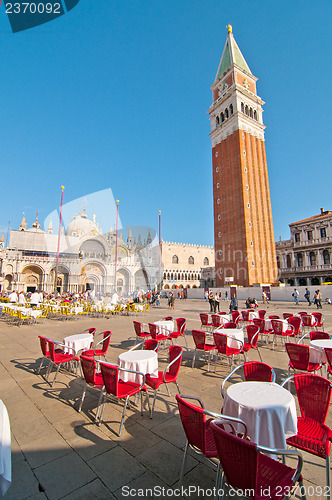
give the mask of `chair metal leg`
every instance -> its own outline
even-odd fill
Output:
[[[188,441],[187,441],[185,446],[181,469],[179,483],[179,488],[181,489],[183,484],[184,472],[186,461],[188,449]]]
[[[38,376],[39,374],[41,369],[44,361],[44,358],[42,358],[39,368],[36,373],[37,373]]]
[[[129,396],[127,396],[124,404],[124,407],[121,420],[120,425],[118,436],[120,437],[122,430],[123,423],[126,409],[129,398]]]
[[[171,395],[170,391],[168,387],[168,384],[164,384],[166,385],[167,393],[168,391],[168,396],[171,397]]]
[[[83,402],[85,398],[87,387],[86,383],[84,388],[79,406],[78,411],[80,413],[82,408]]]
[[[151,409],[150,400],[148,392],[149,391],[145,391],[148,404],[149,411],[150,417],[151,418],[152,418],[151,415]]]
[[[154,397],[153,401],[152,408],[150,416],[150,419],[152,419],[153,414],[155,405],[157,390],[157,388],[154,393]]]
[[[57,367],[57,369],[55,375],[55,376],[51,385],[52,388],[53,386],[57,376],[60,369],[61,364],[59,363]]]
[[[261,354],[259,349],[257,346],[258,355],[259,354],[260,360],[262,363],[262,359]]]
[[[97,409],[95,418],[95,422],[97,422],[99,411],[102,399],[104,388],[103,386],[100,391],[100,395],[99,397]]]
[[[196,353],[196,349],[195,348],[194,353],[192,364],[192,369],[194,366]]]
[[[103,405],[101,413],[98,424],[99,427],[101,425],[104,411],[107,397],[107,394],[105,394],[104,397]]]
[[[178,384],[176,380],[175,382],[176,386],[177,386],[178,394],[180,394],[180,389]]]

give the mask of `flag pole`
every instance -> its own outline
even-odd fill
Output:
[[[118,291],[117,290],[117,260],[118,242],[118,223],[119,205],[119,200],[116,200],[117,205],[116,222],[116,235],[115,254],[115,267],[114,286],[114,292]]]
[[[162,277],[161,273],[162,255],[162,251],[161,232],[161,210],[159,210],[159,285],[160,291],[162,288]]]
[[[61,229],[62,215],[63,199],[63,195],[64,187],[62,184],[61,189],[61,203],[60,208],[59,227],[58,239],[57,252],[56,267],[55,271],[55,275],[54,292],[57,293],[57,285],[58,271],[59,257],[60,243]]]

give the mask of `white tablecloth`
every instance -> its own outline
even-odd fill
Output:
[[[242,382],[230,386],[227,390],[223,408],[223,414],[239,418],[245,422],[247,426],[248,434],[252,441],[262,446],[285,449],[287,448],[286,439],[297,434],[297,420],[295,400],[291,393],[277,384],[270,382]]]
[[[259,315],[258,311],[250,311],[249,314],[249,321],[252,321],[254,319],[259,319]]]
[[[227,346],[236,349],[240,349],[243,345],[244,340],[244,336],[243,329],[233,329],[223,328],[219,328],[215,330],[215,332],[224,334],[231,338],[227,338]],[[242,342],[242,344],[239,343],[238,340]]]
[[[281,321],[282,323],[282,330],[284,333],[287,329],[291,329],[291,327],[287,321],[285,320],[280,319],[275,321]],[[265,322],[265,326],[267,330],[273,329],[272,326],[272,321],[274,321],[275,320],[266,319]]]
[[[220,320],[221,325],[223,325],[228,322],[232,321],[232,316],[228,314],[224,315],[222,315],[218,314],[219,318],[220,316],[221,322]]]
[[[81,333],[83,334],[78,334],[66,337],[63,342],[65,345],[72,348],[77,352],[81,350],[85,350],[90,349],[90,346],[93,341],[94,338],[92,334],[88,333]],[[64,352],[68,352],[69,354],[74,353],[70,350],[68,350],[64,349]]]
[[[118,363],[120,368],[141,372],[144,374],[149,374],[156,377],[158,376],[158,359],[156,351],[144,350],[139,351],[135,350],[120,354],[118,358]],[[120,377],[124,382],[128,381],[138,383],[142,383],[142,377],[138,375],[126,372],[121,372]]]
[[[154,324],[158,326],[158,332],[156,333],[168,335],[169,333],[174,331],[174,322],[172,319],[171,321],[167,320],[159,320],[161,321],[156,321]]]
[[[0,399],[0,490],[2,495],[5,495],[10,485],[11,481],[11,435],[9,419],[6,407]]]
[[[310,362],[315,363],[319,363],[321,362],[326,363],[327,361],[324,348],[332,348],[332,340],[326,339],[320,339],[318,340],[314,340],[309,343],[311,349],[310,350]]]

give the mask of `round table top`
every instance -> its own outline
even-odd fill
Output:
[[[118,356],[119,361],[140,361],[147,360],[155,358],[157,358],[157,352],[149,350],[134,350],[132,351],[128,351],[121,354]]]
[[[332,339],[319,339],[311,341],[310,342],[310,346],[315,347],[321,349],[328,348],[332,348]]]
[[[292,403],[294,399],[292,395],[289,391],[275,383],[271,382],[247,381],[249,382],[242,382],[231,385],[227,390],[227,397],[242,406],[254,409],[259,409],[273,407],[285,407]]]
[[[93,335],[89,333],[80,333],[82,334],[77,334],[69,336],[68,335],[65,339],[64,337],[64,342],[69,342],[82,340],[89,339],[93,340]]]

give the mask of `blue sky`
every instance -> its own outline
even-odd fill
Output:
[[[162,234],[164,240],[213,245],[213,225],[210,126],[207,111],[211,103],[210,86],[213,82],[227,35],[226,24],[232,24],[235,38],[254,75],[258,77],[257,92],[266,103],[264,109],[265,134],[275,234],[276,239],[289,237],[288,223],[319,213],[321,207],[331,209],[331,165],[332,147],[330,120],[332,72],[331,62],[332,36],[330,25],[332,6],[330,1],[236,1],[228,2],[212,0],[80,0],[79,4],[65,16],[39,27],[13,35],[3,5],[0,10],[1,112],[2,129],[0,154],[1,170],[1,207],[0,230],[6,232],[9,220],[11,228],[17,229],[24,211],[30,227],[38,210],[40,223],[60,204],[61,184],[65,184],[64,201],[68,202],[108,188],[120,202],[120,215],[123,225],[158,227],[158,210],[162,210]],[[86,210],[90,218],[96,210],[87,204]]]

